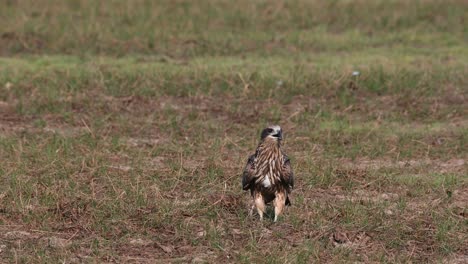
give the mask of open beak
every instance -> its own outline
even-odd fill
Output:
[[[276,134],[272,136],[279,138],[277,139],[281,140],[283,139],[282,135],[282,131],[280,131]]]

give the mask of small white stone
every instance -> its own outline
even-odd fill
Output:
[[[10,82],[7,82],[5,85],[5,89],[8,90],[10,90],[13,86],[14,85]]]

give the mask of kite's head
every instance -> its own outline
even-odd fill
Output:
[[[264,129],[261,134],[261,140],[264,140],[268,138],[271,139],[280,141],[283,137],[281,136],[283,136],[281,127],[277,125],[273,125]]]

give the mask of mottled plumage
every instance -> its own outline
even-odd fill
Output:
[[[280,126],[271,126],[262,130],[261,140],[256,150],[255,154],[251,155],[248,160],[242,176],[242,185],[244,190],[250,190],[253,200],[261,219],[263,219],[266,204],[272,202],[275,209],[275,221],[286,205],[291,204],[288,196],[292,189],[294,184],[294,178],[290,160],[283,152],[281,148],[282,132]]]

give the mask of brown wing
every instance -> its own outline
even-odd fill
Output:
[[[243,190],[249,190],[254,181],[254,173],[255,169],[254,166],[255,154],[254,154],[250,156],[244,169],[242,176],[242,184]]]
[[[288,156],[284,154],[283,155],[283,159],[284,161],[282,169],[283,169],[282,173],[281,174],[281,179],[284,184],[287,185],[288,189],[288,193],[294,186],[294,175],[290,160]]]

